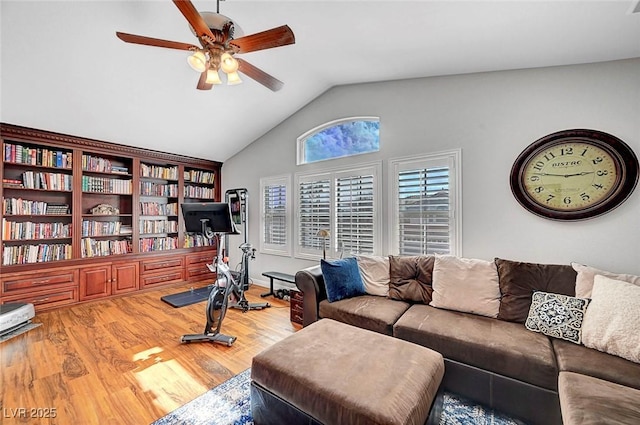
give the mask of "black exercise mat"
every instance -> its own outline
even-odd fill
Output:
[[[197,303],[203,301],[207,299],[211,290],[213,286],[211,285],[175,294],[163,296],[161,300],[167,303],[176,308],[177,308]]]

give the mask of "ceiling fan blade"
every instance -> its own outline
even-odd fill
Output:
[[[169,48],[181,50],[189,50],[198,49],[198,47],[191,44],[172,41],[142,36],[119,32],[116,32],[117,37],[123,41],[129,43],[145,45],[159,47]]]
[[[207,75],[207,70],[205,70],[205,71],[201,73],[197,86],[198,91],[199,90],[211,90],[213,86],[213,84],[206,83]]]
[[[279,27],[231,40],[230,45],[235,49],[236,53],[244,53],[287,45],[295,43],[295,36],[287,24]]]
[[[249,77],[273,91],[278,91],[283,87],[284,83],[244,60],[240,58],[236,58],[239,64],[238,70]]]
[[[195,31],[198,37],[198,38],[202,40],[203,36],[209,37],[212,41],[216,39],[202,17],[192,4],[190,0],[173,0],[174,3],[178,8],[184,16]]]

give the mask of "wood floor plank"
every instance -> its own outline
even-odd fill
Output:
[[[270,302],[271,308],[246,312],[230,309],[223,322],[222,333],[238,337],[232,347],[211,343],[181,344],[180,337],[185,334],[202,333],[205,326],[205,302],[179,308],[174,308],[160,300],[161,296],[184,291],[202,285],[180,285],[38,313],[34,321],[44,325],[0,344],[0,407],[5,414],[0,420],[1,425],[34,424],[100,424],[137,425],[150,423],[249,367],[254,355],[296,331],[300,327],[289,322],[289,302],[271,298],[263,299],[259,295],[265,288],[253,287],[246,294],[250,302]],[[11,417],[11,412],[21,407],[56,409],[56,419]]]

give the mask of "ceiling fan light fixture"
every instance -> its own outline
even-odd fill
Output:
[[[209,84],[213,84],[217,85],[222,84],[222,82],[220,78],[217,70],[212,68],[207,69],[207,74],[206,83]]]
[[[232,71],[234,72],[227,73],[227,85],[234,85],[241,84],[242,80],[240,79],[239,75],[236,71]]]
[[[207,61],[205,55],[201,50],[196,50],[192,55],[187,58],[187,61],[191,68],[200,73],[206,71],[206,65]]]
[[[236,72],[239,68],[239,64],[237,60],[232,56],[226,52],[221,55],[221,68],[224,72],[228,74]]]

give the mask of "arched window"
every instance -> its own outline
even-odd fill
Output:
[[[297,140],[298,156],[297,165],[379,151],[379,126],[380,122],[378,117],[351,117],[332,121],[317,127],[300,136]]]

